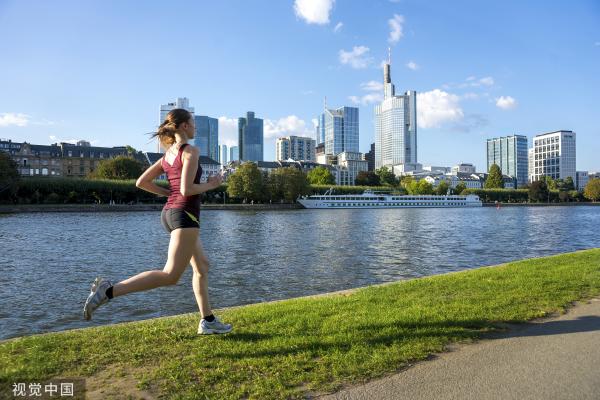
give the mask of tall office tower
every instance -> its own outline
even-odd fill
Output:
[[[316,127],[317,133],[317,145],[326,143],[325,142],[325,115],[323,112],[320,116],[319,114],[317,129]]]
[[[237,146],[231,146],[229,155],[230,153],[229,161],[239,161],[239,147]]]
[[[255,113],[248,111],[246,117],[238,118],[238,135],[239,157],[239,161],[263,161],[263,145],[264,141],[263,126],[263,120],[255,117]]]
[[[171,110],[181,108],[185,109],[191,113],[193,118],[194,114],[194,108],[189,106],[189,99],[185,97],[183,98],[177,98],[175,102],[168,103],[160,106],[159,113],[159,126],[165,120],[166,116]],[[157,148],[159,153],[163,152],[161,146],[160,142],[161,141],[157,140]]]
[[[494,163],[499,166],[503,175],[507,175],[517,179],[517,187],[527,185],[528,179],[528,141],[526,136],[520,135],[513,135],[505,137],[487,139],[487,173]]]
[[[218,130],[218,119],[205,116],[195,116],[195,130],[194,145],[198,147],[200,151],[200,156],[206,156],[216,161],[219,159]]]
[[[359,142],[359,110],[355,107],[348,107],[344,106],[337,109],[330,109],[325,107],[324,112],[319,119],[320,123],[319,128],[321,139],[325,145],[325,154],[336,155],[342,152],[358,152]]]
[[[417,124],[416,91],[408,91],[403,95],[395,95],[395,88],[391,81],[390,66],[391,62],[389,58],[384,67],[384,99],[380,104],[375,106],[375,169],[385,166],[391,169],[397,164],[417,164]]]
[[[537,181],[543,176],[549,176],[554,179],[565,179],[570,176],[576,182],[576,136],[575,132],[562,130],[538,135],[534,137],[534,162],[533,181]]]
[[[228,152],[227,145],[223,145],[225,144],[221,145],[220,146],[220,156],[221,156],[219,161],[222,165],[226,165],[228,162]]]
[[[292,158],[295,161],[315,161],[315,151],[316,141],[308,137],[289,136],[287,137],[278,138],[276,142],[276,161],[285,161]]]
[[[375,143],[371,143],[369,152],[365,154],[365,158],[368,162],[368,171],[374,171],[375,161]]]
[[[529,148],[528,151],[528,182],[533,182],[534,169],[535,153],[535,149],[533,148]]]

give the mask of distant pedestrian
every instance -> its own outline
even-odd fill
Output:
[[[163,270],[152,270],[143,272],[113,285],[110,281],[97,277],[92,285],[90,293],[84,305],[84,318],[90,321],[93,311],[115,297],[164,286],[175,285],[191,261],[193,269],[193,289],[201,316],[198,328],[198,334],[226,333],[232,331],[232,326],[221,322],[212,313],[208,297],[208,278],[209,262],[204,253],[199,234],[200,194],[218,187],[223,180],[220,174],[209,177],[206,183],[200,183],[202,171],[199,161],[199,149],[187,143],[195,134],[194,118],[186,109],[174,109],[168,113],[165,120],[153,136],[158,138],[166,149],[164,156],[145,171],[136,182],[137,187],[160,196],[167,196],[168,200],[161,213],[161,223],[170,235],[170,239],[167,262]],[[170,188],[166,189],[152,182],[163,173],[167,174]]]

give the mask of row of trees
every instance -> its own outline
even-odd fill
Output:
[[[136,188],[133,180],[140,176],[146,166],[132,158],[123,156],[102,161],[94,172],[88,176],[89,180],[58,178],[20,179],[16,164],[7,153],[0,152],[0,201],[25,203],[106,202],[113,200],[119,202],[158,201],[155,197]],[[398,194],[435,194],[442,195],[449,192],[453,194],[477,194],[485,201],[528,201],[532,202],[600,200],[600,179],[591,179],[582,194],[574,190],[572,179],[568,178],[564,180],[547,178],[530,184],[526,189],[510,190],[504,189],[500,171],[492,166],[484,189],[466,189],[464,183],[460,183],[456,188],[449,188],[448,182],[442,181],[436,188],[424,180],[416,181],[409,176],[398,179],[386,166],[375,171],[360,172],[355,183],[362,186],[336,188],[345,193],[358,193],[370,186],[384,191],[386,188]],[[242,163],[233,175],[229,176],[228,183],[204,195],[205,201],[222,201],[223,191],[235,201],[274,202],[284,201],[293,202],[299,196],[323,191],[335,184],[335,178],[327,168],[317,167],[306,174],[294,167],[280,168],[269,174],[260,171],[255,163]]]

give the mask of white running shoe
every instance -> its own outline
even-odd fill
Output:
[[[90,320],[94,311],[100,306],[105,303],[109,301],[109,299],[106,294],[106,290],[113,284],[108,280],[104,280],[103,278],[97,277],[93,283],[92,282],[91,291],[85,303],[83,311],[84,313],[84,317],[86,320]]]
[[[222,334],[227,333],[232,331],[232,325],[222,323],[215,315],[215,319],[211,322],[206,321],[205,319],[201,319],[198,329],[198,334],[204,334],[202,335],[211,334]]]

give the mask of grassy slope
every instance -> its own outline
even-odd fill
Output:
[[[502,265],[366,288],[348,294],[296,299],[273,303],[253,305],[222,311],[223,319],[234,324],[235,331],[229,335],[208,337],[195,335],[199,316],[194,314],[94,328],[18,338],[0,344],[0,382],[4,385],[27,379],[40,380],[56,376],[90,376],[107,368],[134,371],[140,387],[162,392],[173,398],[271,398],[302,397],[309,393],[332,391],[345,384],[361,382],[400,369],[409,362],[426,358],[429,354],[443,351],[446,344],[473,340],[482,333],[498,328],[498,323],[524,321],[562,310],[573,301],[598,295],[600,291],[600,248],[556,256],[520,261]],[[108,305],[98,312],[108,312],[116,303]]]

